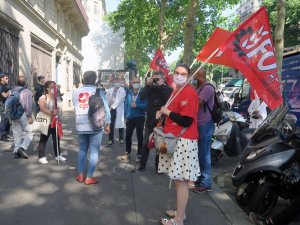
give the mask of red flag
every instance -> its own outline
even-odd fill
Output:
[[[59,138],[62,138],[63,134],[62,125],[60,121],[59,122],[58,117],[57,115],[52,117],[51,128],[56,128],[57,130],[57,131]],[[57,104],[57,87],[55,81],[54,84],[54,95],[55,103],[55,107],[56,111],[58,109]]]
[[[279,82],[274,49],[271,36],[270,27],[267,14],[266,9],[262,7],[238,27],[220,47],[220,52],[208,62],[213,62],[218,58],[218,64],[228,65],[239,70],[247,79],[251,85],[256,91],[258,96],[272,109],[274,109],[283,103],[281,87]]]
[[[153,59],[150,65],[150,67],[152,70],[161,71],[164,73],[166,80],[167,84],[171,86],[173,86],[173,78],[170,74],[170,71],[167,63],[161,50],[162,49],[158,49],[155,54]]]
[[[206,61],[215,50],[221,46],[224,42],[224,41],[228,39],[232,33],[226,30],[224,30],[220,28],[216,28],[215,30],[205,45],[199,53],[196,58],[197,60],[202,61]],[[226,56],[223,54],[220,55],[221,52],[219,50],[208,62],[216,64],[220,64],[225,65],[230,67],[234,67],[234,63],[232,61],[230,56]]]
[[[63,135],[62,125],[60,121],[58,120],[58,116],[54,116],[52,117],[51,128],[55,128],[56,126],[58,137],[61,139]]]

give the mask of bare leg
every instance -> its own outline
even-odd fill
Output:
[[[186,181],[182,181],[176,180],[175,182],[176,186],[177,204],[177,211],[176,215],[174,219],[177,223],[179,225],[183,225],[183,220],[185,217],[185,213],[189,195],[188,186],[188,182]]]

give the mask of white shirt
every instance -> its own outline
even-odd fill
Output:
[[[250,116],[250,124],[249,128],[257,128],[263,121],[267,116],[267,109],[266,111],[267,106],[265,102],[260,102],[260,99],[256,98],[251,103],[248,108],[248,112]],[[252,118],[252,116],[254,111],[259,111],[259,113],[261,116],[261,118],[257,119]]]

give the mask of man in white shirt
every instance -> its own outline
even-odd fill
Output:
[[[266,103],[259,98],[256,93],[257,92],[254,92],[255,96],[255,98],[251,103],[248,108],[248,112],[250,116],[250,124],[249,128],[257,128],[263,121],[267,116],[267,107]]]
[[[124,131],[125,123],[124,112],[124,108],[126,93],[125,89],[121,86],[121,82],[119,78],[115,78],[113,81],[113,87],[112,87],[108,89],[106,94],[108,105],[110,110],[111,118],[110,130],[108,144],[107,146],[110,147],[113,145],[114,141],[114,129],[117,128],[119,129],[119,141],[121,145],[124,145]]]

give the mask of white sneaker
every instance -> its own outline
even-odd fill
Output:
[[[57,156],[59,157],[55,157],[56,160],[62,161],[66,161],[66,158],[61,155]]]
[[[39,163],[43,164],[47,164],[48,162],[46,158],[47,157],[44,157],[39,159]]]

